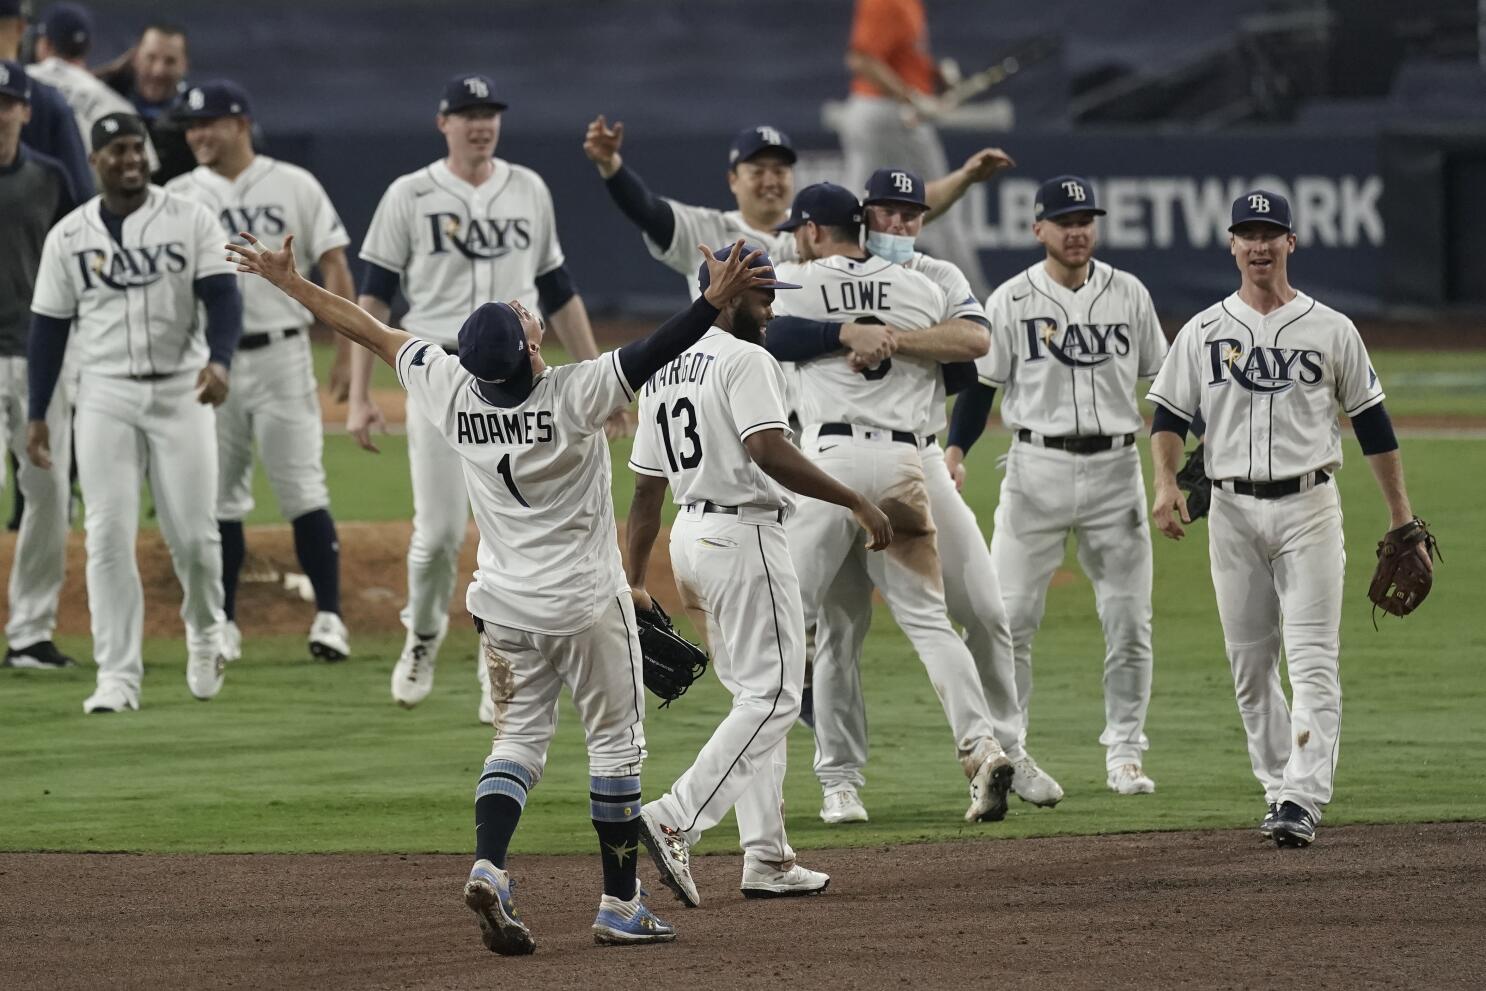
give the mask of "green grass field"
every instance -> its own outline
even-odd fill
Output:
[[[0,670],[0,850],[465,852],[473,843],[471,795],[490,737],[477,722],[472,632],[460,625],[445,645],[435,693],[415,711],[392,706],[386,684],[401,638],[356,637],[352,661],[332,667],[309,662],[298,637],[250,642],[217,701],[199,704],[185,690],[180,642],[150,642],[141,712],[84,719],[80,706],[93,681],[91,665],[60,673]],[[879,609],[863,662],[872,722],[873,755],[863,796],[873,816],[868,826],[828,827],[820,823],[808,731],[792,733],[787,791],[792,841],[801,848],[942,839],[1246,826],[1263,810],[1248,766],[1207,572],[1205,523],[1192,540],[1156,543],[1156,674],[1148,728],[1153,744],[1145,765],[1159,784],[1154,797],[1117,798],[1103,788],[1101,643],[1090,587],[1083,577],[1053,590],[1038,642],[1031,748],[1069,793],[1055,811],[1015,803],[1005,823],[968,827],[960,822],[966,794],[945,723],[921,667],[884,610]],[[1486,440],[1407,438],[1404,450],[1413,502],[1442,537],[1447,555],[1435,593],[1415,618],[1371,625],[1364,591],[1385,514],[1354,440],[1339,480],[1347,513],[1349,559],[1342,659],[1345,716],[1337,795],[1327,823],[1486,819],[1485,621],[1470,603],[1486,581],[1486,512],[1476,497]],[[586,811],[586,763],[576,716],[565,702],[557,740],[515,842],[517,852],[589,852],[594,842]],[[1375,355],[1395,413],[1476,416],[1486,412],[1486,353]],[[335,436],[326,448],[337,516],[342,520],[407,518],[409,493],[403,438],[390,436],[376,459]],[[726,697],[711,677],[673,708],[649,712],[646,794],[656,797],[686,765],[725,709]],[[1008,438],[992,432],[971,455],[968,495],[988,533],[999,477],[993,463]],[[730,820],[707,836],[702,852],[736,849]],[[614,493],[621,515],[629,503],[630,477],[620,468]],[[264,490],[254,522],[274,521],[273,501]],[[86,658],[86,638],[62,638],[62,646]]]

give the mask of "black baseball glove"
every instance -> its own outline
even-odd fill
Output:
[[[1199,442],[1176,475],[1177,486],[1186,494],[1186,504],[1190,520],[1194,521],[1207,514],[1210,506],[1212,483],[1205,473],[1204,460],[1204,444]]]
[[[652,599],[652,609],[635,609],[643,658],[643,679],[648,690],[663,700],[662,709],[685,693],[690,686],[705,673],[709,657],[703,650],[679,635],[659,602]]]

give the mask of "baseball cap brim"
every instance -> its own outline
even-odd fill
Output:
[[[1076,213],[1086,213],[1097,216],[1107,215],[1107,211],[1101,208],[1073,205],[1044,212],[1039,219],[1045,220]]]
[[[756,287],[757,288],[782,289],[798,289],[803,287],[801,285],[788,283],[776,280],[770,282]]]
[[[1293,231],[1292,226],[1283,222],[1263,217],[1249,217],[1230,225],[1227,230],[1231,233],[1235,232],[1237,228],[1249,224],[1258,223],[1267,224],[1278,227],[1286,231]]]

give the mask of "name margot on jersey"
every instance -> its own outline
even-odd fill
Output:
[[[656,372],[646,383],[643,389],[644,396],[652,395],[659,389],[676,384],[701,384],[715,361],[716,355],[697,352],[687,352]]]

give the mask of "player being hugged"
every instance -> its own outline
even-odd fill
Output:
[[[599,840],[605,890],[592,928],[596,941],[610,945],[674,940],[676,930],[646,909],[635,872],[641,825],[641,768],[645,755],[641,658],[632,598],[618,549],[605,425],[650,377],[696,343],[737,296],[772,282],[771,269],[751,266],[761,256],[736,245],[725,262],[700,245],[711,282],[705,295],[645,339],[589,360],[550,368],[540,356],[544,325],[518,300],[482,304],[457,332],[457,352],[384,325],[359,307],[309,282],[296,271],[290,235],[280,251],[265,251],[254,236],[243,234],[249,245],[227,244],[241,271],[262,275],[325,323],[395,367],[414,416],[423,417],[458,456],[480,536],[477,570],[466,595],[491,685],[495,741],[476,790],[476,860],[463,893],[490,950],[507,955],[530,954],[536,945],[512,904],[514,882],[505,870],[507,851],[529,792],[541,778],[555,726],[560,690],[567,685],[586,731],[591,815]]]
[[[1233,201],[1229,245],[1242,279],[1237,291],[1186,322],[1148,396],[1157,407],[1151,432],[1156,491],[1151,515],[1164,535],[1180,540],[1191,517],[1175,476],[1187,430],[1200,409],[1205,419],[1205,471],[1213,481],[1208,528],[1212,579],[1253,772],[1263,787],[1267,806],[1259,831],[1282,847],[1304,847],[1313,841],[1323,809],[1331,801],[1340,727],[1339,644],[1345,558],[1340,496],[1332,479],[1343,463],[1338,412],[1348,416],[1387,506],[1392,531],[1423,529],[1410,508],[1397,440],[1383,402],[1384,394],[1357,329],[1347,317],[1290,286],[1287,261],[1297,248],[1289,202],[1276,193],[1257,188]],[[1430,538],[1399,550],[1423,575],[1431,573]],[[1278,671],[1283,647],[1294,705],[1287,706]]]

